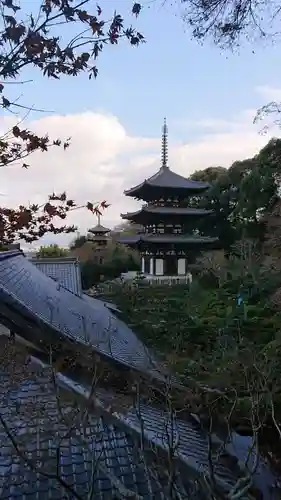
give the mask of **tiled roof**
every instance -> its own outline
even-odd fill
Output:
[[[110,232],[110,229],[105,227],[100,224],[98,224],[92,228],[91,227],[88,231],[95,234],[96,233],[106,233]]]
[[[123,244],[136,244],[142,242],[149,243],[162,244],[160,243],[167,244],[171,243],[182,244],[190,244],[195,245],[197,244],[202,245],[210,244],[218,241],[218,239],[216,238],[192,235],[176,234],[164,234],[142,233],[137,234],[125,236],[120,236],[119,242]]]
[[[63,258],[32,258],[32,264],[34,265],[41,271],[48,276],[58,282],[62,286],[71,292],[75,294],[80,296],[82,292],[81,277],[79,263],[77,258],[69,257]]]
[[[0,257],[0,315],[8,316],[6,321],[11,321],[11,328],[17,333],[23,329],[20,314],[33,325],[33,342],[40,341],[42,337],[42,327],[50,329],[58,340],[63,338],[88,347],[105,356],[128,367],[135,368],[143,373],[150,374],[158,378],[162,378],[157,364],[147,349],[130,328],[120,320],[106,307],[84,300],[70,292],[45,275],[19,252],[1,252]],[[19,316],[15,316],[14,311]]]
[[[121,214],[121,219],[132,219],[136,218],[140,215],[145,213],[153,215],[170,215],[175,216],[179,215],[194,216],[200,216],[212,214],[212,210],[201,209],[186,207],[187,208],[182,207],[156,206],[150,205],[146,205],[148,206],[143,206],[140,210],[133,212]]]
[[[114,312],[120,312],[115,304],[103,301],[83,293],[82,294],[81,275],[78,259],[76,258],[46,259],[32,259],[32,263],[42,272],[64,287],[64,288],[81,297],[89,303],[92,307],[100,309],[101,308],[106,307]]]
[[[124,192],[125,195],[132,196],[138,196],[138,192],[141,192],[142,188],[147,187],[145,186],[156,188],[168,188],[176,190],[177,189],[189,191],[194,192],[201,192],[209,188],[210,188],[210,184],[191,180],[184,177],[174,172],[168,168],[161,167],[155,174],[138,185],[129,189]]]
[[[68,498],[78,498],[67,489],[72,489],[80,499],[111,500],[118,498],[129,498],[126,493],[131,492],[130,498],[149,500],[166,500],[167,476],[144,460],[138,440],[122,428],[106,418],[79,412],[73,404],[62,399],[58,405],[49,370],[33,368],[32,375],[5,371],[1,371],[0,402],[0,450],[0,500],[62,500]],[[201,498],[188,493],[187,486],[192,487],[185,478],[186,488],[179,479],[177,486],[181,494],[184,500]],[[21,449],[20,453],[13,445],[13,441]],[[13,380],[18,376],[18,381]],[[174,494],[171,498],[177,498]]]
[[[67,498],[63,484],[57,480],[58,475],[84,499],[93,488],[93,498],[111,500],[115,498],[126,498],[126,490],[135,493],[130,498],[146,500],[168,499],[205,500],[203,475],[209,476],[208,440],[195,420],[186,421],[172,420],[167,413],[142,404],[136,409],[108,415],[104,412],[95,414],[78,412],[78,407],[60,393],[59,405],[57,399],[57,389],[63,381],[64,387],[76,387],[70,380],[60,374],[56,374],[56,387],[53,383],[53,375],[49,367],[41,368],[21,358],[18,365],[14,354],[14,363],[0,369],[1,384],[0,389],[0,499],[22,500],[35,499],[62,499]],[[216,457],[221,442],[217,442],[213,455],[214,465],[214,476],[217,484],[226,492],[235,484],[240,474],[237,464],[232,462],[230,467]],[[158,450],[174,449],[180,461],[175,470],[175,487],[170,497],[167,490],[168,475],[164,473],[164,464],[155,448],[152,454],[152,446],[156,446]],[[15,450],[14,441],[21,451]],[[249,497],[245,494],[241,500]]]
[[[128,490],[133,491],[135,500],[162,500],[170,498],[186,500],[206,500],[206,493],[203,489],[203,476],[209,474],[208,461],[208,451],[209,441],[199,425],[191,417],[186,420],[172,419],[166,412],[141,401],[136,409],[127,401],[125,409],[108,408],[109,402],[118,399],[115,395],[98,389],[83,422],[75,416],[75,406],[72,398],[61,396],[59,406],[49,368],[33,369],[23,360],[12,356],[13,363],[0,364],[0,500],[37,500],[77,498],[73,493],[67,496],[62,480],[71,486],[81,498],[89,500],[90,489],[94,499],[113,500],[124,497]],[[34,330],[34,336],[40,338],[41,326],[47,324],[56,332],[93,346],[96,351],[104,352],[108,358],[140,370],[158,373],[151,364],[151,355],[147,366],[148,352],[130,329],[116,318],[115,328],[110,332],[114,340],[110,350],[102,350],[103,314],[111,314],[105,306],[102,311],[92,307],[82,299],[61,288],[57,287],[56,283],[39,271],[18,252],[5,252],[0,257],[0,314],[12,323],[22,316]],[[168,442],[175,446],[175,458],[180,461],[176,479],[177,490],[170,497],[167,492],[167,475],[157,459],[161,457],[160,449],[167,451]],[[240,472],[236,463],[227,464],[225,453],[214,462],[214,472],[217,483],[227,491],[235,484]],[[71,381],[62,374],[55,374],[57,382],[87,397],[89,389]],[[76,317],[83,317],[91,328],[85,341],[85,330],[81,329]],[[215,456],[222,443],[216,438]],[[15,448],[15,443],[24,445],[18,452]],[[22,457],[22,452],[27,451],[29,455]],[[246,493],[240,500],[249,498]],[[33,467],[35,458],[38,469]],[[91,344],[87,337],[91,333]],[[0,354],[4,348],[0,343]],[[15,436],[17,441],[12,441],[11,437]],[[58,472],[62,481],[57,480]]]
[[[92,307],[97,307],[101,308],[106,307],[110,310],[115,313],[119,313],[121,312],[119,308],[116,305],[116,304],[98,299],[90,295],[86,294],[83,293],[82,296],[83,299],[88,302],[91,306]]]

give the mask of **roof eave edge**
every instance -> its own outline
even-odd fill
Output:
[[[5,250],[1,252],[0,253],[0,260],[5,260],[9,258],[11,258],[16,256],[21,255],[25,257],[23,250],[19,249],[14,249],[16,250]]]
[[[147,184],[148,184],[147,180],[144,181],[138,185],[129,189],[124,191],[124,195],[127,196],[133,196],[134,198],[135,194],[133,193],[136,193],[141,189]]]

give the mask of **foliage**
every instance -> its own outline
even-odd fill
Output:
[[[102,10],[98,5],[94,11],[86,11],[86,5],[91,5],[89,0],[80,1],[70,0],[43,0],[39,3],[37,12],[27,13],[23,2],[13,3],[13,0],[1,0],[0,57],[0,83],[1,105],[4,110],[13,114],[24,111],[25,115],[0,138],[0,167],[7,167],[13,164],[19,164],[24,168],[28,168],[26,160],[29,155],[37,151],[46,152],[52,147],[61,147],[65,149],[69,147],[69,140],[51,139],[47,133],[41,137],[21,125],[31,108],[25,103],[21,104],[16,100],[12,100],[8,94],[10,84],[15,83],[24,84],[28,83],[21,79],[23,71],[28,67],[33,67],[46,77],[56,79],[65,76],[72,77],[86,72],[90,78],[98,76],[97,59],[105,47],[111,45],[115,47],[123,37],[134,47],[143,41],[143,36],[131,27],[125,27],[123,18],[115,12],[110,21],[102,18]],[[17,239],[23,239],[28,242],[34,241],[47,232],[57,233],[75,231],[73,226],[56,227],[55,219],[65,219],[70,209],[77,208],[74,202],[64,195],[50,195],[47,202],[40,207],[32,204],[15,208],[0,208],[0,240],[2,245],[8,244]],[[88,202],[85,206],[92,211],[99,211],[99,205]],[[64,27],[73,25],[70,39],[64,31]],[[138,7],[133,6],[133,14],[137,15],[139,11]]]
[[[184,383],[189,385],[191,378],[197,387],[205,386],[214,391],[213,396],[217,399],[218,391],[224,390],[225,398],[218,398],[219,411],[229,412],[235,398],[235,418],[242,418],[250,419],[250,386],[252,391],[259,385],[271,392],[261,396],[260,416],[271,411],[267,406],[271,396],[277,405],[278,418],[281,418],[281,402],[277,395],[281,388],[274,372],[280,365],[281,339],[280,332],[280,312],[271,300],[272,293],[281,286],[281,275],[256,264],[249,265],[250,259],[237,259],[229,262],[229,272],[221,279],[220,286],[212,284],[207,287],[200,277],[192,283],[191,287],[180,285],[174,287],[146,285],[143,281],[133,288],[130,284],[104,286],[104,295],[114,301],[123,312],[126,322],[152,347],[156,348],[179,375]],[[238,300],[238,296],[242,297],[242,304]]]
[[[227,254],[234,242],[243,238],[253,238],[262,241],[265,233],[265,215],[269,213],[273,202],[279,197],[278,188],[280,177],[280,161],[281,139],[272,139],[257,155],[252,158],[234,162],[228,170],[221,167],[209,168],[195,173],[190,177],[195,180],[200,180],[212,183],[212,187],[204,195],[193,200],[194,205],[202,208],[214,210],[212,217],[202,219],[199,229],[205,234],[218,237]]]
[[[242,37],[252,40],[256,36],[262,38],[271,37],[276,37],[279,33],[278,24],[280,13],[280,1],[275,1],[265,3],[261,1],[247,0],[210,0],[207,2],[204,0],[181,0],[185,7],[184,17],[186,21],[191,27],[193,36],[199,40],[210,37],[221,47],[232,47],[239,44]]]
[[[135,223],[130,221],[125,221],[127,222],[123,222],[115,227],[114,228],[111,232],[111,236],[113,240],[118,241],[121,235],[122,236],[127,236],[135,234],[140,231],[141,231],[142,227],[141,225]]]
[[[37,257],[42,258],[49,258],[64,257],[69,255],[69,253],[67,249],[59,247],[57,244],[50,244],[52,245],[41,246],[39,250],[36,255]]]
[[[82,285],[84,289],[88,289],[101,281],[114,279],[118,277],[123,273],[130,271],[135,271],[139,270],[139,262],[137,254],[131,251],[127,251],[122,245],[112,245],[111,250],[106,256],[103,264],[98,264],[92,260],[89,260],[81,265]]]
[[[184,7],[183,19],[187,23],[191,30],[193,37],[201,43],[209,38],[220,48],[232,50],[241,46],[243,40],[252,43],[262,40],[279,41],[280,35],[280,15],[281,9],[280,0],[274,0],[267,2],[259,0],[181,0],[181,3]],[[281,126],[281,121],[280,117],[281,109],[281,103],[276,101],[271,101],[260,108],[257,112],[254,122],[257,122],[266,117],[271,119],[271,125],[267,124],[262,128],[265,132],[273,125]]]
[[[3,246],[8,245],[20,239],[30,243],[36,241],[49,231],[54,234],[71,233],[76,230],[76,226],[61,225],[63,224],[56,225],[56,220],[63,221],[70,212],[79,208],[72,199],[68,199],[66,193],[63,193],[58,195],[54,194],[48,196],[48,201],[42,205],[32,204],[25,206],[20,205],[18,208],[0,208],[0,241]],[[86,206],[93,213],[99,212],[108,206],[105,202],[95,204],[88,202]]]
[[[73,240],[73,241],[70,245],[70,249],[72,250],[77,248],[81,248],[86,242],[87,241],[87,237],[85,235],[81,235],[79,236]]]

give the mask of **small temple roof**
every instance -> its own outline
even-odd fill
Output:
[[[141,233],[143,234],[138,234],[126,236],[120,238],[120,243],[124,244],[133,245],[141,242],[148,243],[172,243],[176,242],[178,244],[182,243],[187,244],[201,244],[212,243],[218,241],[218,238],[214,237],[210,237],[193,235],[185,234],[187,235],[175,234],[177,235],[169,234],[161,234]]]
[[[125,214],[121,214],[121,219],[131,219],[145,212],[152,214],[163,215],[193,215],[198,216],[211,214],[212,210],[201,209],[193,208],[185,207],[187,208],[179,207],[175,207],[147,205],[148,206],[144,206],[139,210],[134,212],[130,212]]]
[[[105,227],[100,224],[98,224],[92,228],[91,228],[87,231],[94,234],[99,233],[105,233],[103,234],[110,232],[110,229]]]
[[[110,230],[110,229],[105,227],[102,225],[101,224],[100,219],[101,217],[99,213],[97,215],[97,225],[92,228],[91,228],[87,231],[93,234],[97,234],[102,233],[100,234],[105,234],[111,231]]]

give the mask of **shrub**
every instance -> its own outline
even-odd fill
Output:
[[[121,258],[120,256],[113,257],[112,260],[107,260],[102,264],[98,264],[90,260],[84,263],[82,263],[81,267],[82,285],[83,289],[87,289],[105,280],[110,280],[114,279],[118,277],[123,273],[130,271],[138,270],[138,265],[131,254]]]

